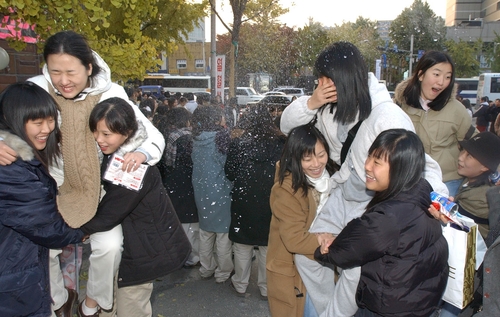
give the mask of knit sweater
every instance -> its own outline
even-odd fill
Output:
[[[59,189],[58,204],[61,213],[67,224],[76,229],[90,220],[95,215],[99,203],[100,193],[100,164],[96,142],[89,127],[88,119],[92,110],[99,100],[101,95],[88,96],[85,100],[80,101],[76,107],[74,101],[55,94],[54,90],[50,86],[49,91],[56,101],[60,108],[62,121],[61,127],[62,139],[62,153],[64,160],[64,182]],[[78,212],[75,212],[75,203],[78,203]]]

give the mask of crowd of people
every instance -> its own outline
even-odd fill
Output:
[[[347,42],[336,42],[319,53],[314,67],[318,85],[311,95],[297,98],[279,114],[259,102],[240,115],[236,100],[211,99],[205,94],[169,93],[159,96],[144,94],[140,89],[113,84],[110,71],[103,59],[90,48],[82,34],[63,30],[45,41],[43,74],[8,87],[0,96],[0,316],[77,316],[152,316],[151,297],[155,279],[182,268],[197,269],[201,279],[228,286],[235,296],[246,297],[253,260],[257,260],[257,284],[262,300],[268,301],[271,316],[339,317],[364,316],[500,316],[496,282],[499,278],[496,245],[500,244],[499,189],[491,178],[500,165],[500,99],[490,106],[486,95],[476,113],[456,97],[454,63],[445,52],[429,51],[420,58],[411,77],[397,85],[394,98],[369,70],[357,46]],[[459,309],[441,300],[448,280],[448,244],[441,231],[445,223],[431,204],[431,191],[447,196],[459,206],[459,212],[475,221],[489,249],[478,274],[479,293],[488,294],[475,310]],[[65,286],[59,261],[62,247],[82,242],[91,244],[86,298],[77,305],[78,292]]]

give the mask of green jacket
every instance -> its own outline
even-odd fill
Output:
[[[486,192],[492,187],[488,184],[481,185],[476,187],[464,186],[468,181],[466,178],[459,189],[458,193],[454,199],[460,207],[460,213],[473,219],[478,225],[479,231],[485,240],[489,230],[489,224],[487,223],[489,214],[489,207],[486,196]]]

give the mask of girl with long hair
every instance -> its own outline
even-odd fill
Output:
[[[8,86],[0,97],[0,136],[8,146],[16,152],[19,157],[11,164],[0,168],[0,316],[51,316],[52,312],[51,305],[52,301],[49,289],[49,248],[59,248],[82,241],[84,234],[80,229],[71,229],[64,221],[57,208],[57,186],[55,181],[49,174],[48,168],[58,159],[61,135],[58,125],[58,107],[53,98],[44,90],[31,82],[21,82]]]
[[[464,139],[468,139],[477,132],[471,124],[471,119],[466,109],[456,98],[455,79],[455,69],[454,64],[450,56],[444,52],[427,51],[419,60],[412,77],[397,86],[395,92],[395,100],[412,120],[416,133],[422,140],[426,153],[432,157],[439,164],[442,171],[442,178],[448,189],[450,197],[455,195],[463,178],[457,173],[457,159],[459,154],[458,143]]]
[[[422,176],[425,164],[425,152],[419,137],[413,132],[401,129],[383,131],[375,140],[369,150],[365,166],[366,175],[365,180],[367,189],[375,193],[362,216],[349,222],[339,235],[334,239],[318,240],[321,245],[315,252],[315,257],[318,261],[344,269],[361,265],[361,276],[356,293],[356,298],[359,309],[354,317],[385,316],[430,316],[437,308],[445,288],[448,276],[448,247],[439,222],[429,213],[431,186]]]
[[[312,260],[314,251],[318,245],[316,235],[307,231],[315,218],[319,206],[325,202],[328,196],[330,175],[335,171],[333,162],[329,158],[329,147],[325,138],[314,125],[309,124],[293,128],[287,139],[279,162],[276,168],[276,172],[270,198],[272,215],[270,224],[266,266],[267,270],[267,293],[272,317],[279,316],[287,317],[296,316],[303,316],[307,300],[307,293],[294,261],[294,254],[302,254]]]

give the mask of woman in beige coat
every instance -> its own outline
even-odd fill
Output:
[[[455,73],[454,63],[445,52],[429,51],[420,58],[412,77],[396,86],[395,99],[402,109],[411,119],[417,134],[424,145],[425,152],[438,163],[442,171],[442,179],[448,188],[449,196],[455,196],[462,181],[462,177],[457,172],[457,162],[459,151],[458,142],[471,137],[478,132],[471,124],[471,119],[466,109],[455,97],[454,83]]]
[[[271,192],[270,202],[272,211],[266,267],[267,271],[268,297],[272,317],[282,316],[286,317],[303,316],[306,299],[306,290],[294,262],[294,254],[302,254],[313,260],[314,249],[318,247],[318,240],[315,234],[308,231],[316,215],[317,206],[327,199],[329,188],[329,175],[334,172],[333,163],[328,156],[329,151],[327,142],[322,135],[313,125],[309,124],[293,129],[288,138],[280,161],[277,166],[275,182]]]

